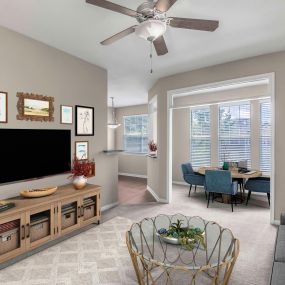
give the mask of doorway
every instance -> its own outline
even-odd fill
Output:
[[[209,104],[210,100],[213,105],[217,106],[222,103],[233,102],[234,98],[222,101],[221,98],[216,98],[211,100],[211,94],[216,94],[223,91],[238,88],[243,88],[247,86],[255,86],[267,83],[267,93],[260,97],[249,98],[256,101],[265,99],[270,101],[271,111],[271,158],[272,158],[270,163],[271,167],[270,174],[271,204],[270,211],[271,223],[274,223],[274,206],[275,202],[274,195],[274,153],[275,155],[274,144],[275,136],[274,131],[275,121],[274,123],[275,110],[274,73],[268,73],[270,74],[265,74],[240,78],[219,82],[175,90],[168,91],[168,119],[167,124],[168,124],[167,159],[168,166],[167,183],[167,201],[171,203],[172,197],[172,183],[176,174],[173,175],[173,167],[177,163],[173,157],[173,133],[174,121],[173,114],[176,110],[190,108],[194,105],[202,107]],[[211,148],[211,160],[217,166],[219,162],[219,157],[218,153],[213,153]],[[200,102],[195,101],[199,96],[199,94],[205,98],[209,98],[207,104],[203,104],[201,100]],[[190,105],[180,103],[185,101],[186,95],[192,98]],[[254,154],[254,150],[252,154],[258,157],[259,154]],[[219,152],[218,146],[213,146],[217,148],[215,149]],[[248,100],[248,98],[239,99],[244,100]],[[212,108],[217,111],[217,107]],[[185,158],[189,161],[189,157]]]

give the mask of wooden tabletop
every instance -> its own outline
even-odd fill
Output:
[[[239,173],[238,170],[232,170],[231,172],[232,178],[238,178],[245,179],[254,178],[262,176],[262,172],[258,170],[251,170],[255,172],[251,173]],[[198,169],[198,173],[205,175],[205,171],[208,170],[221,170],[220,168],[216,167],[201,167]]]

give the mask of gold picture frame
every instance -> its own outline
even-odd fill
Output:
[[[53,122],[54,120],[53,113],[54,115],[54,97],[44,96],[45,95],[40,95],[29,93],[23,93],[19,92],[17,93],[18,101],[17,106],[18,112],[17,119],[20,120],[26,120],[46,122]]]

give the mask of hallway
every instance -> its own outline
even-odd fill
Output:
[[[136,204],[142,204],[150,202],[156,202],[154,198],[152,196],[147,190],[147,179],[143,178],[130,177],[126,176],[121,176],[120,174],[118,181],[119,202],[121,205]]]

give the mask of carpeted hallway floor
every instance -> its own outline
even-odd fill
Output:
[[[182,213],[186,215],[199,215],[205,219],[214,220],[223,226],[231,229],[236,237],[240,239],[241,247],[239,257],[230,281],[231,285],[265,285],[269,284],[276,228],[269,223],[269,210],[266,203],[266,199],[252,199],[249,206],[237,205],[232,213],[229,205],[214,203],[207,209],[204,193],[200,188],[196,193],[192,193],[189,199],[188,194],[188,187],[174,185],[173,190],[173,202],[169,204],[150,203],[127,205],[121,205],[103,213],[103,224],[78,235],[30,257],[12,266],[0,271],[0,284],[18,285],[23,284],[55,284],[59,285],[70,284],[98,284],[113,285],[117,284],[132,285],[136,283],[124,239],[125,231],[130,227],[131,221],[138,221],[146,217],[154,216],[162,213],[167,214]]]

